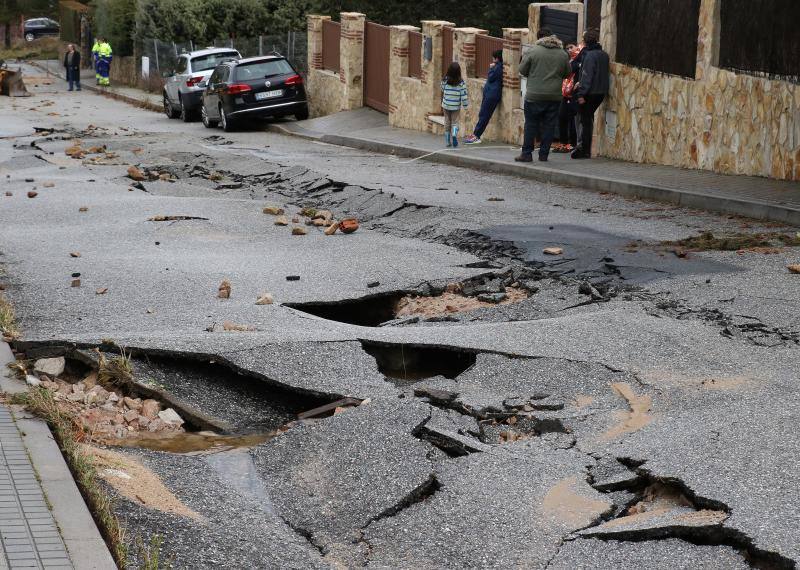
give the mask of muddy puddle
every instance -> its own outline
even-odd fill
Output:
[[[139,436],[122,439],[114,439],[107,441],[108,445],[119,447],[141,448],[149,450],[181,454],[211,454],[252,447],[268,441],[277,435],[277,432],[240,435],[221,435],[210,432],[185,432],[170,434],[144,434]]]
[[[671,252],[638,242],[629,236],[608,233],[577,225],[562,224],[558,225],[515,225],[491,227],[481,232],[491,239],[513,243],[514,247],[523,252],[525,261],[528,265],[562,275],[572,275],[587,278],[617,278],[633,284],[641,284],[675,275],[684,275],[734,272],[740,270],[734,266],[697,257],[679,258]],[[544,248],[563,248],[563,253],[559,255],[544,254]]]

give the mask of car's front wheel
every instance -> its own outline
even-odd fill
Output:
[[[36,38],[35,34],[34,34],[30,32],[26,34],[25,33],[25,37],[26,41],[31,42],[35,40]]]
[[[236,126],[234,121],[228,117],[222,105],[220,105],[219,110],[220,124],[224,131],[229,132],[234,131]]]
[[[167,92],[163,92],[163,102],[164,112],[168,119],[172,119],[177,118],[178,114],[174,109],[171,104],[168,97]]]
[[[202,105],[201,110],[201,117],[203,125],[207,128],[214,128],[218,125],[218,121],[210,119],[207,112],[205,105]]]

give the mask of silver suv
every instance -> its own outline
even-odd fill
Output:
[[[193,120],[202,104],[202,94],[208,79],[218,64],[226,60],[242,58],[240,53],[234,49],[228,48],[208,48],[206,49],[180,54],[177,65],[173,71],[163,74],[166,78],[163,95],[163,101],[164,111],[168,118],[175,118],[179,117],[186,122]]]

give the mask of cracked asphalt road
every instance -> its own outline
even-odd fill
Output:
[[[25,348],[70,344],[93,346],[108,338],[142,353],[219,363],[265,391],[238,409],[211,381],[199,382],[185,404],[236,425],[254,421],[275,385],[302,398],[351,396],[370,400],[359,407],[287,432],[250,450],[247,469],[238,454],[233,464],[250,483],[233,485],[224,463],[175,453],[135,452],[205,523],[118,499],[132,537],[159,534],[177,567],[594,568],[794,567],[800,556],[799,444],[791,431],[800,418],[797,394],[800,281],[784,269],[797,261],[797,247],[773,253],[695,252],[685,262],[656,246],[706,229],[718,233],[764,230],[760,223],[432,164],[402,160],[258,131],[222,134],[93,95],[56,92],[54,85],[39,85],[30,99],[0,99],[0,280],[18,313]],[[485,309],[453,318],[369,328],[316,317],[285,304],[339,301],[405,291],[434,294],[448,283],[510,269],[537,289],[524,303]],[[599,539],[580,532],[608,521],[621,525],[652,480],[678,484],[691,509],[725,513],[691,530],[679,524],[657,526],[659,509],[634,540]],[[413,351],[416,346],[448,347],[479,353],[474,365],[453,380],[438,375],[400,386],[386,380],[361,341]],[[324,207],[363,221],[355,235],[327,237],[313,227],[307,236],[292,236],[261,211],[266,204],[284,207],[290,216],[302,206]],[[564,275],[534,255],[552,225],[554,245],[592,239],[592,247],[578,248],[576,270]],[[102,166],[64,156],[77,137],[85,147],[104,144],[118,156]],[[125,172],[130,164],[173,174],[174,181],[149,181],[134,190]],[[626,262],[624,243],[650,243],[646,263]],[[599,300],[578,292],[583,280],[605,291]],[[234,288],[230,299],[218,299],[216,286],[227,277]],[[158,215],[198,216],[208,220],[149,222]],[[221,332],[224,320],[249,325],[253,332]],[[256,307],[255,299],[268,290],[278,303]],[[601,480],[599,466],[611,464],[619,470]],[[69,287],[73,273],[80,273],[81,288]],[[186,394],[188,376],[173,384]],[[571,228],[569,240],[556,229]]]

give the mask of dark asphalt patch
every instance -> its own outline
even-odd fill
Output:
[[[490,227],[481,232],[492,240],[513,244],[514,250],[522,252],[523,258],[528,265],[560,275],[567,275],[601,281],[619,279],[633,285],[647,283],[654,280],[679,275],[718,273],[730,273],[740,269],[728,264],[696,258],[680,259],[666,252],[661,252],[647,248],[631,248],[632,237],[604,232],[583,226],[563,224],[559,225],[514,225]],[[550,255],[543,253],[544,248],[559,247],[563,249],[562,255]]]

